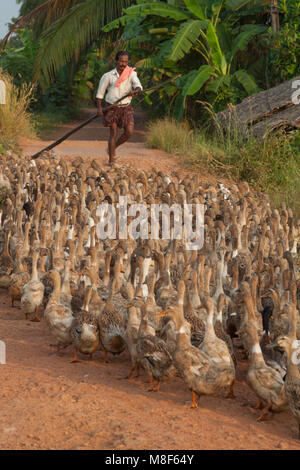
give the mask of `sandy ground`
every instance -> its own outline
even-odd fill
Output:
[[[123,379],[130,369],[130,360],[126,352],[117,357],[109,357],[109,364],[101,362],[104,354],[99,350],[94,356],[94,362],[90,363],[81,355],[82,363],[70,363],[72,356],[71,347],[66,348],[60,357],[56,356],[54,342],[44,321],[37,323],[26,321],[19,307],[11,308],[6,292],[0,289],[0,339],[6,343],[7,356],[5,365],[0,365],[0,449],[170,449],[300,449],[300,442],[296,438],[297,428],[296,423],[289,411],[274,415],[270,421],[256,422],[259,412],[253,408],[256,403],[256,396],[245,383],[246,363],[239,358],[235,399],[225,399],[226,392],[217,396],[202,397],[198,409],[190,409],[191,396],[182,380],[176,377],[162,383],[160,392],[147,392],[146,376],[129,380]],[[158,167],[165,171],[180,169],[177,162],[162,152],[145,149],[143,142],[145,137],[144,131],[140,129],[131,142],[122,147],[122,161],[145,168]],[[107,135],[107,130],[95,123],[72,140],[60,145],[58,153],[69,156],[78,155],[94,157],[104,162],[108,159],[105,154],[106,142],[97,139]],[[33,153],[47,144],[47,141],[28,141],[24,143],[24,152]],[[47,137],[49,141],[65,132],[67,125]]]
[[[109,364],[100,362],[103,358],[103,351],[96,352],[92,364],[82,355],[82,363],[71,363],[72,347],[65,348],[61,357],[57,357],[54,342],[44,321],[37,323],[27,321],[19,308],[11,308],[7,294],[1,289],[0,296],[0,339],[6,343],[7,353],[7,364],[0,366],[0,449],[196,449],[300,449],[300,443],[296,438],[296,423],[288,411],[273,415],[270,421],[256,422],[259,411],[252,408],[256,403],[256,397],[245,383],[246,362],[239,360],[235,399],[224,399],[226,391],[218,396],[202,397],[197,410],[190,409],[191,395],[182,380],[176,377],[163,382],[160,392],[148,392],[147,377],[143,376],[129,380],[124,379],[130,368],[130,360],[127,353],[109,357]]]

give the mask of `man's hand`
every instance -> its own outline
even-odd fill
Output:
[[[97,115],[99,116],[103,116],[104,113],[103,112],[102,106],[101,108],[98,108]]]
[[[132,95],[132,97],[137,95],[142,91],[140,87],[138,87],[134,89],[130,94],[131,97]]]

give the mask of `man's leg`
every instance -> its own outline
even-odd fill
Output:
[[[115,155],[116,144],[117,132],[117,124],[118,123],[114,122],[110,125],[110,134],[108,144],[109,158],[110,162],[114,157]]]
[[[119,138],[116,143],[115,149],[121,145],[127,141],[128,141],[131,136],[133,135],[134,127],[134,123],[130,123],[125,127],[124,128],[124,132]]]

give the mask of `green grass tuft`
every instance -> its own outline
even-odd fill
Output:
[[[281,133],[272,134],[263,141],[251,135],[242,136],[237,132],[225,134],[219,131],[215,133],[206,129],[190,129],[187,124],[168,119],[163,119],[149,124],[149,131],[146,144],[151,148],[158,148],[179,157],[182,162],[188,166],[204,170],[216,175],[239,181],[246,181],[256,190],[269,194],[276,206],[285,201],[300,217],[300,148],[299,143],[300,135],[299,131],[289,135]]]

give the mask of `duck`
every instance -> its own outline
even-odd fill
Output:
[[[33,252],[32,261],[32,272],[31,279],[23,286],[21,298],[21,308],[27,320],[28,315],[35,313],[35,317],[30,321],[38,322],[40,321],[38,316],[39,306],[42,304],[44,295],[44,285],[39,279],[37,267],[37,263],[39,258],[39,253],[37,250]]]
[[[168,375],[168,371],[172,365],[172,359],[171,350],[169,347],[167,342],[157,336],[154,328],[149,324],[148,315],[144,301],[141,306],[141,320],[138,332],[138,337],[136,347],[138,357],[138,361],[147,373],[149,377],[149,386],[148,391],[159,392],[161,381],[163,377]],[[158,382],[154,387],[153,379],[154,379]]]
[[[13,272],[14,267],[14,263],[9,251],[9,241],[11,236],[11,232],[12,231],[8,230],[5,233],[5,241],[4,245],[3,250],[0,257],[0,287],[4,288],[8,288],[10,284],[11,280],[11,275]]]
[[[235,368],[231,353],[230,352],[225,341],[217,336],[214,329],[214,300],[210,297],[205,297],[202,302],[207,311],[207,314],[205,326],[205,333],[204,338],[199,348],[209,357],[210,361],[218,376],[215,385],[221,388],[229,387],[229,391],[226,398],[235,398],[233,390],[235,380]]]
[[[115,292],[115,279],[110,280],[109,296],[99,316],[98,322],[100,333],[100,341],[104,351],[104,361],[107,362],[107,357],[108,351],[114,355],[123,353],[126,346],[124,318],[119,312],[115,305],[113,297]]]
[[[211,363],[208,356],[205,352],[191,344],[191,327],[188,321],[185,320],[183,313],[180,309],[169,306],[162,314],[169,318],[175,324],[176,338],[176,346],[173,355],[173,363],[181,377],[182,377],[192,394],[192,399],[191,408],[197,408],[200,397],[204,394],[210,394],[216,391],[214,384],[216,377],[215,369],[211,367]]]
[[[269,347],[285,352],[287,357],[287,371],[284,383],[284,387],[289,407],[296,420],[298,429],[298,438],[300,441],[300,386],[299,355],[300,351],[299,346],[299,342],[296,335],[296,327],[298,312],[294,304],[289,304],[288,309],[289,320],[290,322],[289,334],[280,336],[275,339],[274,343],[270,344]]]
[[[215,316],[214,323],[214,327],[215,333],[217,337],[225,342],[230,353],[232,360],[236,369],[237,366],[237,360],[234,351],[233,343],[231,338],[229,334],[224,330],[223,323],[223,308],[226,303],[226,297],[224,293],[221,293],[217,301],[217,315]]]
[[[61,290],[61,280],[60,273],[56,269],[52,269],[49,274],[50,278],[53,280],[54,286],[53,292],[49,300],[44,313],[44,317],[50,331],[57,341],[57,354],[60,355],[60,346],[69,346],[72,342],[72,338],[71,334],[74,321],[74,317],[72,313],[71,308],[61,302],[60,296]]]
[[[98,315],[89,309],[89,306],[93,290],[92,285],[86,289],[85,298],[83,308],[76,317],[76,318],[72,325],[71,334],[74,351],[74,355],[71,362],[74,363],[80,362],[77,357],[77,352],[89,355],[89,360],[92,360],[94,352],[98,349],[100,342],[98,320]]]
[[[16,267],[15,272],[11,275],[11,279],[8,291],[11,298],[11,306],[14,307],[14,302],[17,300],[21,300],[22,292],[24,285],[29,282],[30,276],[23,263],[21,257],[21,253],[22,249],[19,244],[16,248]]]
[[[270,319],[273,319],[272,313],[273,309],[271,305],[266,305],[261,313],[262,318],[263,332],[260,341],[260,345],[264,359],[267,365],[274,368],[279,371],[284,381],[285,380],[287,368],[286,357],[283,353],[278,350],[275,350],[269,347],[271,343],[270,337],[269,326]]]
[[[138,359],[137,344],[139,336],[139,331],[141,320],[141,313],[140,309],[143,303],[143,298],[135,296],[131,301],[126,307],[128,309],[128,313],[125,332],[126,336],[126,342],[127,348],[129,352],[131,360],[131,368],[126,378],[129,380],[136,369],[136,377],[139,377],[140,365]]]
[[[257,409],[263,409],[257,421],[267,420],[269,416],[269,411],[283,411],[287,406],[287,401],[284,388],[284,382],[280,372],[266,364],[259,344],[253,301],[246,291],[244,297],[244,301],[246,314],[238,334],[246,336],[245,341],[249,356],[249,362],[246,379],[249,386],[256,394],[258,398]]]

